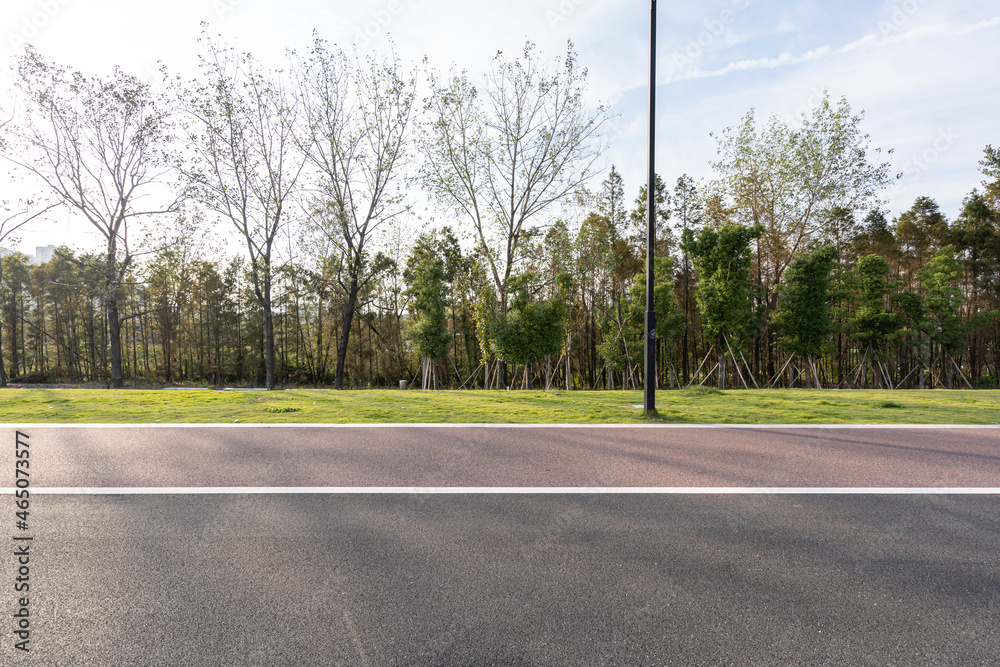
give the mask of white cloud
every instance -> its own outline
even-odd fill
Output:
[[[687,80],[718,77],[735,72],[764,69],[770,69],[809,62],[828,57],[834,57],[858,50],[869,50],[887,47],[909,42],[927,40],[938,37],[962,37],[1000,25],[1000,16],[972,24],[956,26],[949,24],[915,27],[898,33],[892,32],[884,36],[870,34],[836,49],[823,45],[797,56],[785,52],[776,57],[767,57],[734,61],[721,68],[710,70],[693,69],[679,72],[660,80],[661,84]]]

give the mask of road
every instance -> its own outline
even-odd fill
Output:
[[[996,664],[1000,638],[1000,495],[781,493],[779,487],[1000,487],[1000,432],[996,429],[721,429],[340,427],[336,428],[55,428],[30,426],[33,487],[118,487],[122,493],[32,495],[32,651],[27,657],[14,651],[11,631],[0,635],[2,664],[103,665],[844,665]],[[768,494],[509,493],[436,495],[417,492],[431,486],[597,486],[770,487]],[[260,493],[267,486],[410,486],[403,494]],[[254,487],[253,493],[135,495],[124,489],[140,487]],[[0,605],[14,613],[14,558],[0,562]],[[2,461],[12,481],[14,429],[6,429]],[[15,499],[6,495],[12,528]]]
[[[1000,487],[1000,428],[772,427],[548,427],[508,425],[442,427],[433,425],[274,427],[250,426],[141,426],[109,427],[24,427],[36,449],[34,485],[54,487],[338,487],[342,486],[471,487]],[[12,459],[13,446],[0,451],[5,470]],[[0,437],[13,444],[13,428]]]

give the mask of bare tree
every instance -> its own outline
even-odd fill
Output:
[[[165,106],[151,94],[148,84],[116,68],[113,78],[89,77],[45,61],[33,48],[28,47],[19,62],[17,85],[25,101],[24,117],[13,133],[10,150],[4,150],[4,157],[38,177],[57,203],[81,215],[105,238],[106,246],[98,289],[108,323],[112,387],[123,387],[120,304],[122,283],[133,259],[128,240],[128,226],[131,219],[173,211],[177,202],[148,205],[142,200],[151,192],[162,197],[164,177],[168,169],[164,148],[168,144],[170,127]]]
[[[188,194],[206,207],[230,221],[246,242],[253,293],[264,315],[266,384],[269,390],[275,387],[275,360],[272,297],[276,239],[287,221],[291,199],[296,191],[305,160],[295,144],[294,129],[298,115],[298,104],[277,73],[264,70],[249,53],[238,53],[205,36],[199,41],[208,52],[200,57],[201,78],[177,87],[178,104],[185,110],[188,154],[178,165],[188,184]]]
[[[445,82],[430,74],[432,91],[425,103],[427,117],[422,145],[425,162],[421,170],[422,183],[442,205],[460,215],[473,229],[477,245],[485,258],[501,302],[501,313],[508,308],[508,282],[528,237],[538,226],[539,214],[583,186],[596,173],[595,164],[604,147],[599,134],[609,115],[603,107],[591,111],[584,104],[587,70],[578,66],[571,42],[553,74],[544,67],[533,43],[527,42],[520,57],[512,61],[499,52],[480,92],[465,73],[452,73]]]
[[[360,306],[359,295],[365,294],[373,280],[392,266],[391,260],[382,253],[372,253],[371,242],[376,230],[408,210],[399,186],[401,172],[407,158],[408,131],[415,99],[415,76],[406,76],[397,57],[381,61],[369,58],[363,63],[355,53],[353,59],[314,35],[314,45],[308,57],[298,67],[304,122],[302,139],[309,162],[317,174],[310,220],[332,250],[336,281],[345,299],[340,337],[338,341],[335,388],[343,389],[345,364],[353,319]]]

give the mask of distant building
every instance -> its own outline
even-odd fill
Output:
[[[52,245],[46,246],[36,246],[36,250],[35,255],[31,255],[18,251],[9,249],[4,247],[0,247],[0,257],[6,257],[14,255],[19,255],[27,260],[31,264],[40,264],[50,261],[54,256],[56,246]]]
[[[35,254],[31,261],[34,264],[39,264],[48,262],[53,258],[56,246],[52,245],[48,245],[46,246],[37,246],[36,249]]]

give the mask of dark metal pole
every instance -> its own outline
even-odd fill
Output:
[[[644,340],[645,361],[644,366],[644,411],[647,417],[655,414],[656,362],[656,353],[654,295],[654,261],[655,195],[654,187],[655,175],[654,159],[655,143],[655,100],[656,82],[655,71],[656,49],[656,0],[650,0],[650,29],[648,145],[647,217],[646,297]]]

